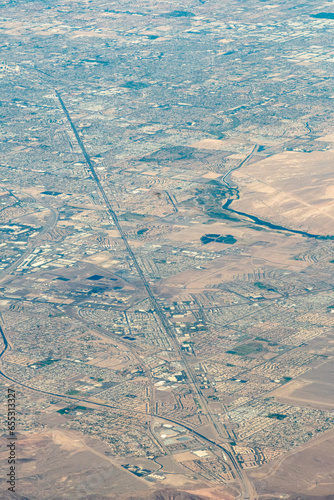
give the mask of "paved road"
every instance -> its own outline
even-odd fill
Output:
[[[229,437],[222,435],[222,429],[209,409],[206,400],[198,386],[194,375],[182,350],[181,349],[173,329],[169,323],[162,308],[157,301],[129,243],[116,214],[107,196],[84,145],[61,96],[57,90],[56,92],[57,98],[69,123],[88,166],[90,172],[98,188],[107,208],[107,210],[117,229],[128,253],[148,295],[152,305],[166,333],[173,343],[175,350],[182,361],[188,377],[189,384],[198,396],[206,415],[216,431],[218,437]],[[241,497],[245,500],[251,500],[255,499],[254,490],[243,470],[241,468],[233,452],[232,448],[226,449],[210,440],[210,442],[222,448],[230,460],[230,465],[240,483],[242,491]],[[255,145],[253,150],[241,164],[239,164],[238,168],[250,158],[257,149]]]
[[[0,326],[0,334],[2,338],[4,345],[4,346],[1,352],[0,353],[0,358],[2,357],[8,348],[9,345],[6,337],[4,333],[2,328]]]
[[[59,214],[53,208],[47,207],[47,208],[52,214],[47,223],[43,229],[33,240],[31,244],[27,248],[23,254],[14,262],[8,267],[0,271],[0,281],[2,282],[8,279],[8,275],[12,273],[19,267],[26,258],[30,256],[33,251],[37,246],[42,236],[51,229],[52,229],[57,225]]]
[[[208,407],[205,399],[201,391],[198,387],[196,380],[180,347],[174,332],[160,305],[157,301],[145,276],[130,246],[116,214],[107,196],[96,172],[93,164],[84,146],[75,126],[59,93],[55,92],[79,145],[85,159],[88,167],[106,205],[109,214],[119,232],[128,253],[149,297],[153,307],[167,335],[173,342],[174,347],[179,357],[183,362],[191,387],[198,396],[208,418],[214,427],[218,436],[222,437],[222,433]],[[153,415],[168,421],[174,422],[183,426],[212,445],[224,451],[230,460],[230,465],[235,472],[235,476],[239,479],[242,490],[242,498],[245,500],[251,500],[254,498],[252,494],[248,479],[245,475],[235,457],[232,450],[224,447],[215,441],[209,439],[189,426],[185,426],[183,422],[179,422],[176,420],[171,420],[153,413]],[[8,380],[28,389],[44,394],[69,400],[84,402],[92,404],[89,400],[85,400],[41,390],[37,390],[19,382],[0,371],[1,375]],[[8,348],[8,342],[2,329],[0,331],[4,344],[4,348],[0,354],[0,359]],[[96,404],[100,406],[117,409],[116,405]]]

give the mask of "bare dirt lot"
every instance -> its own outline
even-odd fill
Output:
[[[302,377],[292,381],[276,390],[270,394],[278,399],[281,402],[288,404],[293,404],[303,406],[310,406],[316,408],[328,410],[334,409],[334,361],[333,359],[308,372]]]
[[[332,166],[334,158],[334,152],[330,150],[310,153],[292,152],[285,152],[246,166],[234,172],[232,178],[239,185],[240,199],[232,203],[233,209],[253,215],[261,219],[292,229],[304,230],[312,233],[324,235],[333,234],[334,228],[334,176]]]
[[[17,448],[20,454],[17,470],[19,480],[17,486],[17,493],[32,500],[46,499],[55,500],[72,498],[72,500],[85,498],[88,493],[95,492],[97,498],[119,499],[135,490],[148,496],[152,486],[143,480],[135,477],[105,455],[105,446],[91,439],[88,444],[82,435],[76,432],[56,430],[41,434],[20,435],[17,441]],[[9,468],[5,458],[7,452],[1,452],[2,477],[6,477],[6,463]],[[2,450],[6,449],[6,439],[4,436],[1,440]],[[109,490],[112,482],[112,491]]]
[[[320,498],[332,494],[334,490],[334,458],[333,454],[334,442],[334,434],[332,430],[323,435],[318,440],[314,440],[297,451],[289,453],[285,458],[278,459],[274,464],[268,465],[257,471],[252,472],[252,476],[255,481],[255,485],[260,498],[266,499],[273,498],[305,498],[301,495]],[[286,497],[279,495],[287,495]]]

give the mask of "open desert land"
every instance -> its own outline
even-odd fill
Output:
[[[85,437],[82,433],[57,428],[56,420],[52,419],[47,423],[52,427],[47,432],[23,434],[18,435],[18,444],[20,448],[20,457],[18,464],[21,487],[29,499],[46,498],[53,500],[67,499],[80,500],[92,498],[100,500],[140,500],[144,499],[161,500],[169,500],[173,499],[182,500],[233,500],[232,492],[225,487],[211,487],[202,482],[187,479],[181,474],[182,468],[178,471],[171,465],[167,466],[166,480],[157,482],[153,477],[149,480],[137,477],[121,465],[119,461],[115,460],[106,447],[97,440]],[[6,451],[1,451],[0,456],[1,460],[5,457]],[[150,461],[141,460],[141,465],[146,466]],[[4,499],[14,498],[5,494]],[[159,462],[155,469],[159,471]],[[132,495],[135,490],[137,495]],[[168,474],[168,468],[172,471]],[[5,445],[5,441],[0,444]]]
[[[251,472],[251,475],[254,479],[260,500],[269,500],[273,498],[285,498],[290,500],[301,499],[310,500],[317,499],[329,500],[333,499],[334,479],[334,460],[332,451],[334,444],[334,438],[333,431],[328,431],[323,435],[307,444],[299,449],[292,452],[265,466],[260,470]]]
[[[270,395],[274,397],[279,401],[283,403],[309,406],[314,408],[334,410],[334,359],[330,357],[330,360],[322,363],[318,366],[310,370],[301,377],[299,377],[280,388],[273,391]]]
[[[153,489],[151,485],[142,479],[137,478],[127,471],[105,454],[106,448],[93,441],[89,445],[80,433],[56,430],[43,433],[23,435],[18,436],[18,444],[20,448],[19,472],[20,476],[21,488],[29,498],[47,498],[51,500],[66,499],[70,497],[74,499],[83,499],[89,494],[95,494],[99,498],[121,499],[126,498],[135,487],[137,491],[148,495]],[[112,488],[109,486],[112,480]]]
[[[232,173],[232,179],[238,185],[240,198],[232,203],[233,209],[242,212],[247,213],[266,221],[292,229],[305,231],[311,234],[330,235],[334,233],[334,203],[333,199],[334,187],[334,176],[332,167],[334,159],[334,150],[305,153],[289,151],[272,156],[256,163],[249,164]]]
[[[200,255],[201,250],[213,254],[222,250],[228,250],[222,257],[218,255],[211,261],[203,263],[200,258],[196,259],[198,265],[194,268],[182,271],[173,276],[161,279],[158,285],[161,293],[178,293],[188,293],[203,290],[209,287],[215,287],[221,283],[251,275],[257,280],[258,276],[265,274],[269,275],[278,268],[287,272],[300,272],[306,269],[310,263],[306,260],[294,258],[301,253],[312,253],[312,243],[317,248],[317,242],[311,243],[298,235],[276,234],[269,230],[257,231],[245,225],[230,226],[223,223],[216,223],[208,225],[202,224],[197,224],[192,227],[182,229],[176,233],[166,235],[166,239],[175,244],[180,245],[189,244],[187,253],[191,255]],[[228,235],[233,237],[233,244],[211,242],[203,246],[198,244],[201,237],[211,233],[224,236]],[[240,250],[237,252],[228,252],[231,248]]]

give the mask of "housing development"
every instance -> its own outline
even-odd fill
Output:
[[[266,0],[108,1],[5,1],[0,8],[2,51],[0,70],[1,102],[0,250],[0,320],[1,472],[1,498],[21,500],[146,500],[270,500],[329,500],[333,498],[334,388],[334,186],[333,79],[333,5],[329,2],[290,0]],[[15,440],[15,467],[9,468],[8,439]]]

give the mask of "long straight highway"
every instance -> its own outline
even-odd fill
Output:
[[[118,231],[128,253],[148,295],[152,305],[160,321],[165,332],[172,341],[175,351],[182,362],[189,381],[189,384],[200,399],[201,405],[205,410],[205,414],[213,426],[218,438],[227,437],[212,414],[192,372],[186,359],[181,349],[175,334],[153,292],[143,272],[131,247],[120,223],[117,215],[111,203],[97,174],[93,163],[82,141],[75,125],[59,92],[55,91],[57,97],[63,111],[72,130],[84,157],[89,170],[105,203],[107,211]],[[241,468],[237,460],[231,447],[219,445],[229,458],[230,465],[241,486],[241,499],[246,500],[256,500],[256,494],[253,486]],[[245,160],[246,162],[256,150],[255,146],[250,154]]]

